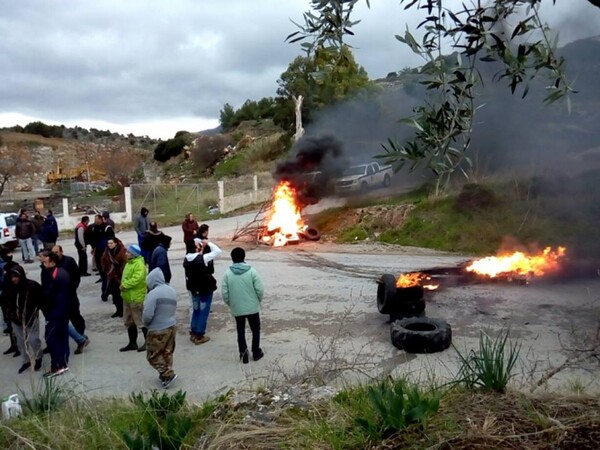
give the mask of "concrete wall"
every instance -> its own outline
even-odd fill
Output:
[[[253,204],[264,202],[271,198],[272,193],[272,189],[258,189],[251,192],[242,193],[224,197],[221,197],[219,203],[219,208],[221,213],[226,213]]]
[[[58,225],[59,231],[66,230],[73,230],[84,215],[90,216],[91,223],[93,223],[93,214],[80,213],[74,214],[70,214],[69,202],[67,198],[62,198],[62,216],[58,215],[55,215]],[[124,193],[126,212],[111,212],[110,217],[116,224],[127,223],[131,223],[133,216],[132,212],[131,189],[130,187],[125,187]]]

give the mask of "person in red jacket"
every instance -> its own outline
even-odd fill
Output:
[[[185,220],[182,222],[183,238],[186,248],[186,254],[195,253],[195,245],[194,240],[198,235],[199,226],[197,221],[194,219],[193,215],[190,211],[185,217]]]

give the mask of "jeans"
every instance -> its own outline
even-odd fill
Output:
[[[28,239],[19,239],[19,242],[22,250],[23,256],[23,261],[31,261],[34,259],[35,255],[33,243],[31,238],[26,238]]]
[[[239,316],[235,316],[237,333],[237,339],[240,356],[247,352],[248,349],[245,336],[245,322],[248,321],[252,334],[252,342],[251,347],[253,355],[256,355],[260,353],[260,318],[259,313],[255,313],[255,314]]]
[[[41,241],[39,240],[39,236],[36,234],[35,233],[32,237],[32,241],[34,249],[36,256],[39,252],[39,244]]]
[[[83,335],[79,334],[73,325],[72,322],[69,322],[68,327],[68,335],[78,344],[84,343],[87,338]]]
[[[70,353],[68,338],[69,338],[68,327],[69,321],[66,319],[51,319],[47,321],[45,334],[46,342],[49,348],[51,357],[51,369],[54,370],[61,368],[67,367]]]
[[[191,331],[196,335],[202,336],[206,333],[207,324],[213,297],[213,292],[208,293],[204,293],[197,295],[191,294],[193,309],[191,324]]]

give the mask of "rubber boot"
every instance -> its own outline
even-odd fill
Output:
[[[146,351],[146,341],[147,331],[148,331],[146,327],[142,327],[141,329],[144,337],[144,342],[142,346],[138,348],[138,352],[141,352]]]
[[[129,351],[136,350],[138,349],[137,342],[137,334],[138,336],[137,326],[133,325],[133,326],[128,327],[127,332],[128,332],[129,342],[127,346],[120,348],[120,351],[123,352]]]
[[[17,345],[16,338],[12,333],[12,331],[11,330],[10,337],[11,346],[5,351],[4,350],[3,354],[6,355],[13,353],[14,354],[13,356],[15,357],[20,356],[20,352]]]

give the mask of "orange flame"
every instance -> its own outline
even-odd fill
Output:
[[[299,208],[296,202],[296,192],[290,183],[286,181],[281,181],[274,191],[272,205],[272,211],[267,223],[267,231],[271,238],[265,237],[267,241],[273,238],[273,246],[279,247],[284,245],[291,240],[299,240],[298,232],[303,231],[306,227],[302,219]]]
[[[424,289],[429,290],[434,290],[438,288],[440,284],[430,283],[428,282],[432,279],[430,277],[422,273],[417,272],[415,273],[410,273],[400,274],[396,282],[396,288],[404,288],[416,286],[421,285]]]
[[[512,275],[539,276],[558,271],[560,267],[559,260],[566,254],[566,248],[559,246],[555,252],[551,247],[546,247],[541,254],[533,255],[528,255],[522,252],[516,252],[509,255],[494,257],[488,257],[477,260],[466,267],[466,270],[475,273],[488,276],[492,278],[502,275]]]

